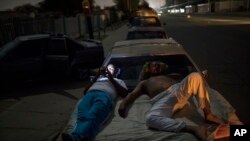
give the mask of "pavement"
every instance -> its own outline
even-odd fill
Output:
[[[0,92],[0,141],[55,141],[63,130],[66,125],[78,99],[81,98],[84,87],[86,85],[86,81],[81,81],[61,80],[63,81],[50,82],[37,85],[35,84],[31,87],[21,87],[4,92]],[[125,39],[127,28],[125,22],[110,26],[106,29],[105,34],[101,32],[101,39],[103,43],[105,55],[106,55],[108,51],[113,45],[116,41]],[[95,33],[96,38],[98,33]]]

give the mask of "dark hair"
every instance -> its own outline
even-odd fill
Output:
[[[152,62],[156,62],[160,64],[160,68],[162,73],[165,73],[168,67],[168,65],[166,63],[158,61],[149,61],[151,62],[146,62],[143,66],[143,67],[140,73],[138,81],[144,80],[149,78],[150,76],[150,70],[149,72],[150,65]]]

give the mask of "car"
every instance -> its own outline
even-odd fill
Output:
[[[151,16],[158,17],[158,15],[156,11],[157,10],[155,10],[147,5],[142,5],[138,6],[136,10],[132,12],[132,14],[130,15],[135,16]]]
[[[156,26],[157,27],[161,27],[162,25],[158,17],[154,16],[133,16],[129,19],[129,23],[128,26],[131,27],[135,27],[133,26],[140,27],[152,27]]]
[[[130,93],[135,88],[139,81],[138,79],[144,64],[149,61],[160,61],[166,63],[168,66],[166,73],[177,79],[181,80],[189,74],[193,72],[198,72],[206,78],[203,72],[199,68],[191,57],[180,44],[171,38],[166,39],[137,40],[117,41],[103,62],[103,67],[113,63],[117,67],[116,73],[116,77],[124,80]],[[129,140],[172,140],[174,135],[175,140],[185,140],[198,141],[198,138],[189,133],[175,133],[167,131],[161,131],[150,128],[146,128],[145,125],[147,125],[145,118],[154,101],[146,95],[142,95],[134,101],[133,105],[129,105],[127,110],[130,109],[125,120],[119,116],[118,110],[114,110],[113,122],[109,124],[97,135],[96,139],[97,141],[106,140],[114,140],[118,141]],[[204,122],[204,116],[198,107],[198,102],[195,98],[191,98],[186,106],[176,112],[173,116],[173,118],[180,121],[184,121],[188,125],[200,125],[205,124],[206,126],[208,122]],[[208,86],[209,98],[211,101],[211,110],[225,119],[228,119],[229,115],[225,112],[232,112],[233,107],[229,103],[219,92]],[[65,131],[70,131],[77,118],[76,109],[75,109],[71,116],[70,123],[66,126]],[[212,123],[209,128],[212,130],[208,132],[208,140],[213,140],[214,138],[215,130],[218,126]],[[115,109],[119,109],[119,100],[116,105]],[[232,113],[233,116],[237,117],[236,113]],[[155,99],[161,98],[160,96]]]
[[[102,63],[104,59],[104,53],[102,44],[98,41],[92,40],[85,40],[77,41],[62,34],[55,35],[51,34],[38,34],[32,35],[20,36],[0,48],[0,81],[1,85],[6,84],[18,83],[22,82],[31,81],[59,76],[68,75],[78,79],[83,79],[88,69],[99,67]]]
[[[103,65],[103,66],[107,66],[109,64],[113,64],[119,68],[119,74],[117,74],[118,78],[124,80],[130,90],[134,89],[134,88],[137,83],[138,78],[141,70],[144,63],[148,61],[161,61],[168,64],[168,73],[173,73],[178,74],[178,77],[183,78],[189,74],[189,73],[197,71],[200,72],[199,68],[194,62],[190,56],[179,43],[177,43],[172,37],[167,39],[162,39],[140,40],[130,40],[120,41],[116,42],[105,59]]]
[[[165,28],[159,27],[133,27],[129,29],[128,28],[128,32],[127,35],[126,40],[130,40],[143,39],[152,39],[156,38],[160,39],[164,39],[168,38],[168,37],[164,29]]]

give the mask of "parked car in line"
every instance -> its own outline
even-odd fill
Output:
[[[167,39],[162,39],[140,40],[130,40],[120,41],[116,42],[114,46],[109,53],[104,61],[103,66],[106,66],[111,63],[118,67],[119,71],[118,78],[124,80],[130,91],[134,88],[137,83],[138,78],[141,70],[144,63],[148,61],[160,61],[164,62],[168,64],[168,73],[173,73],[178,74],[178,77],[183,78],[192,72],[196,71],[200,72],[199,68],[188,54],[181,45],[177,43],[173,38],[169,38]]]
[[[165,28],[159,27],[133,27],[129,29],[128,28],[128,32],[127,35],[126,40],[130,40],[143,39],[164,39],[168,38],[168,37],[164,29]]]
[[[134,11],[132,12],[132,16],[153,16],[158,17],[157,11],[147,5],[146,6],[144,5],[140,5],[142,6],[138,6],[138,8]]]
[[[39,79],[50,78],[56,76],[70,75],[76,78],[84,78],[86,74],[88,69],[96,68],[100,66],[104,59],[104,53],[103,48],[101,42],[93,40],[89,40],[77,41],[70,38],[64,35],[38,34],[40,35],[35,35],[21,36],[16,38],[16,39],[0,48],[0,85],[11,83],[26,81],[33,81]]]
[[[154,16],[134,16],[130,18],[129,20],[129,24],[128,26],[132,27],[136,26],[134,27],[152,27],[157,26],[155,27],[160,27],[162,26],[160,21],[158,17]]]

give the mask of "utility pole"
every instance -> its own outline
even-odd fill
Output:
[[[92,8],[91,10],[91,4],[90,6],[89,0],[83,0],[82,3],[83,11],[85,15],[86,19],[87,26],[88,30],[89,36],[90,39],[94,39],[93,33],[92,22],[91,18],[91,14],[92,10],[91,12]]]
[[[249,4],[250,6],[249,0],[247,0],[247,9],[246,7],[247,11],[248,13],[249,11]]]
[[[211,2],[212,1],[208,0],[208,12],[211,13]]]

